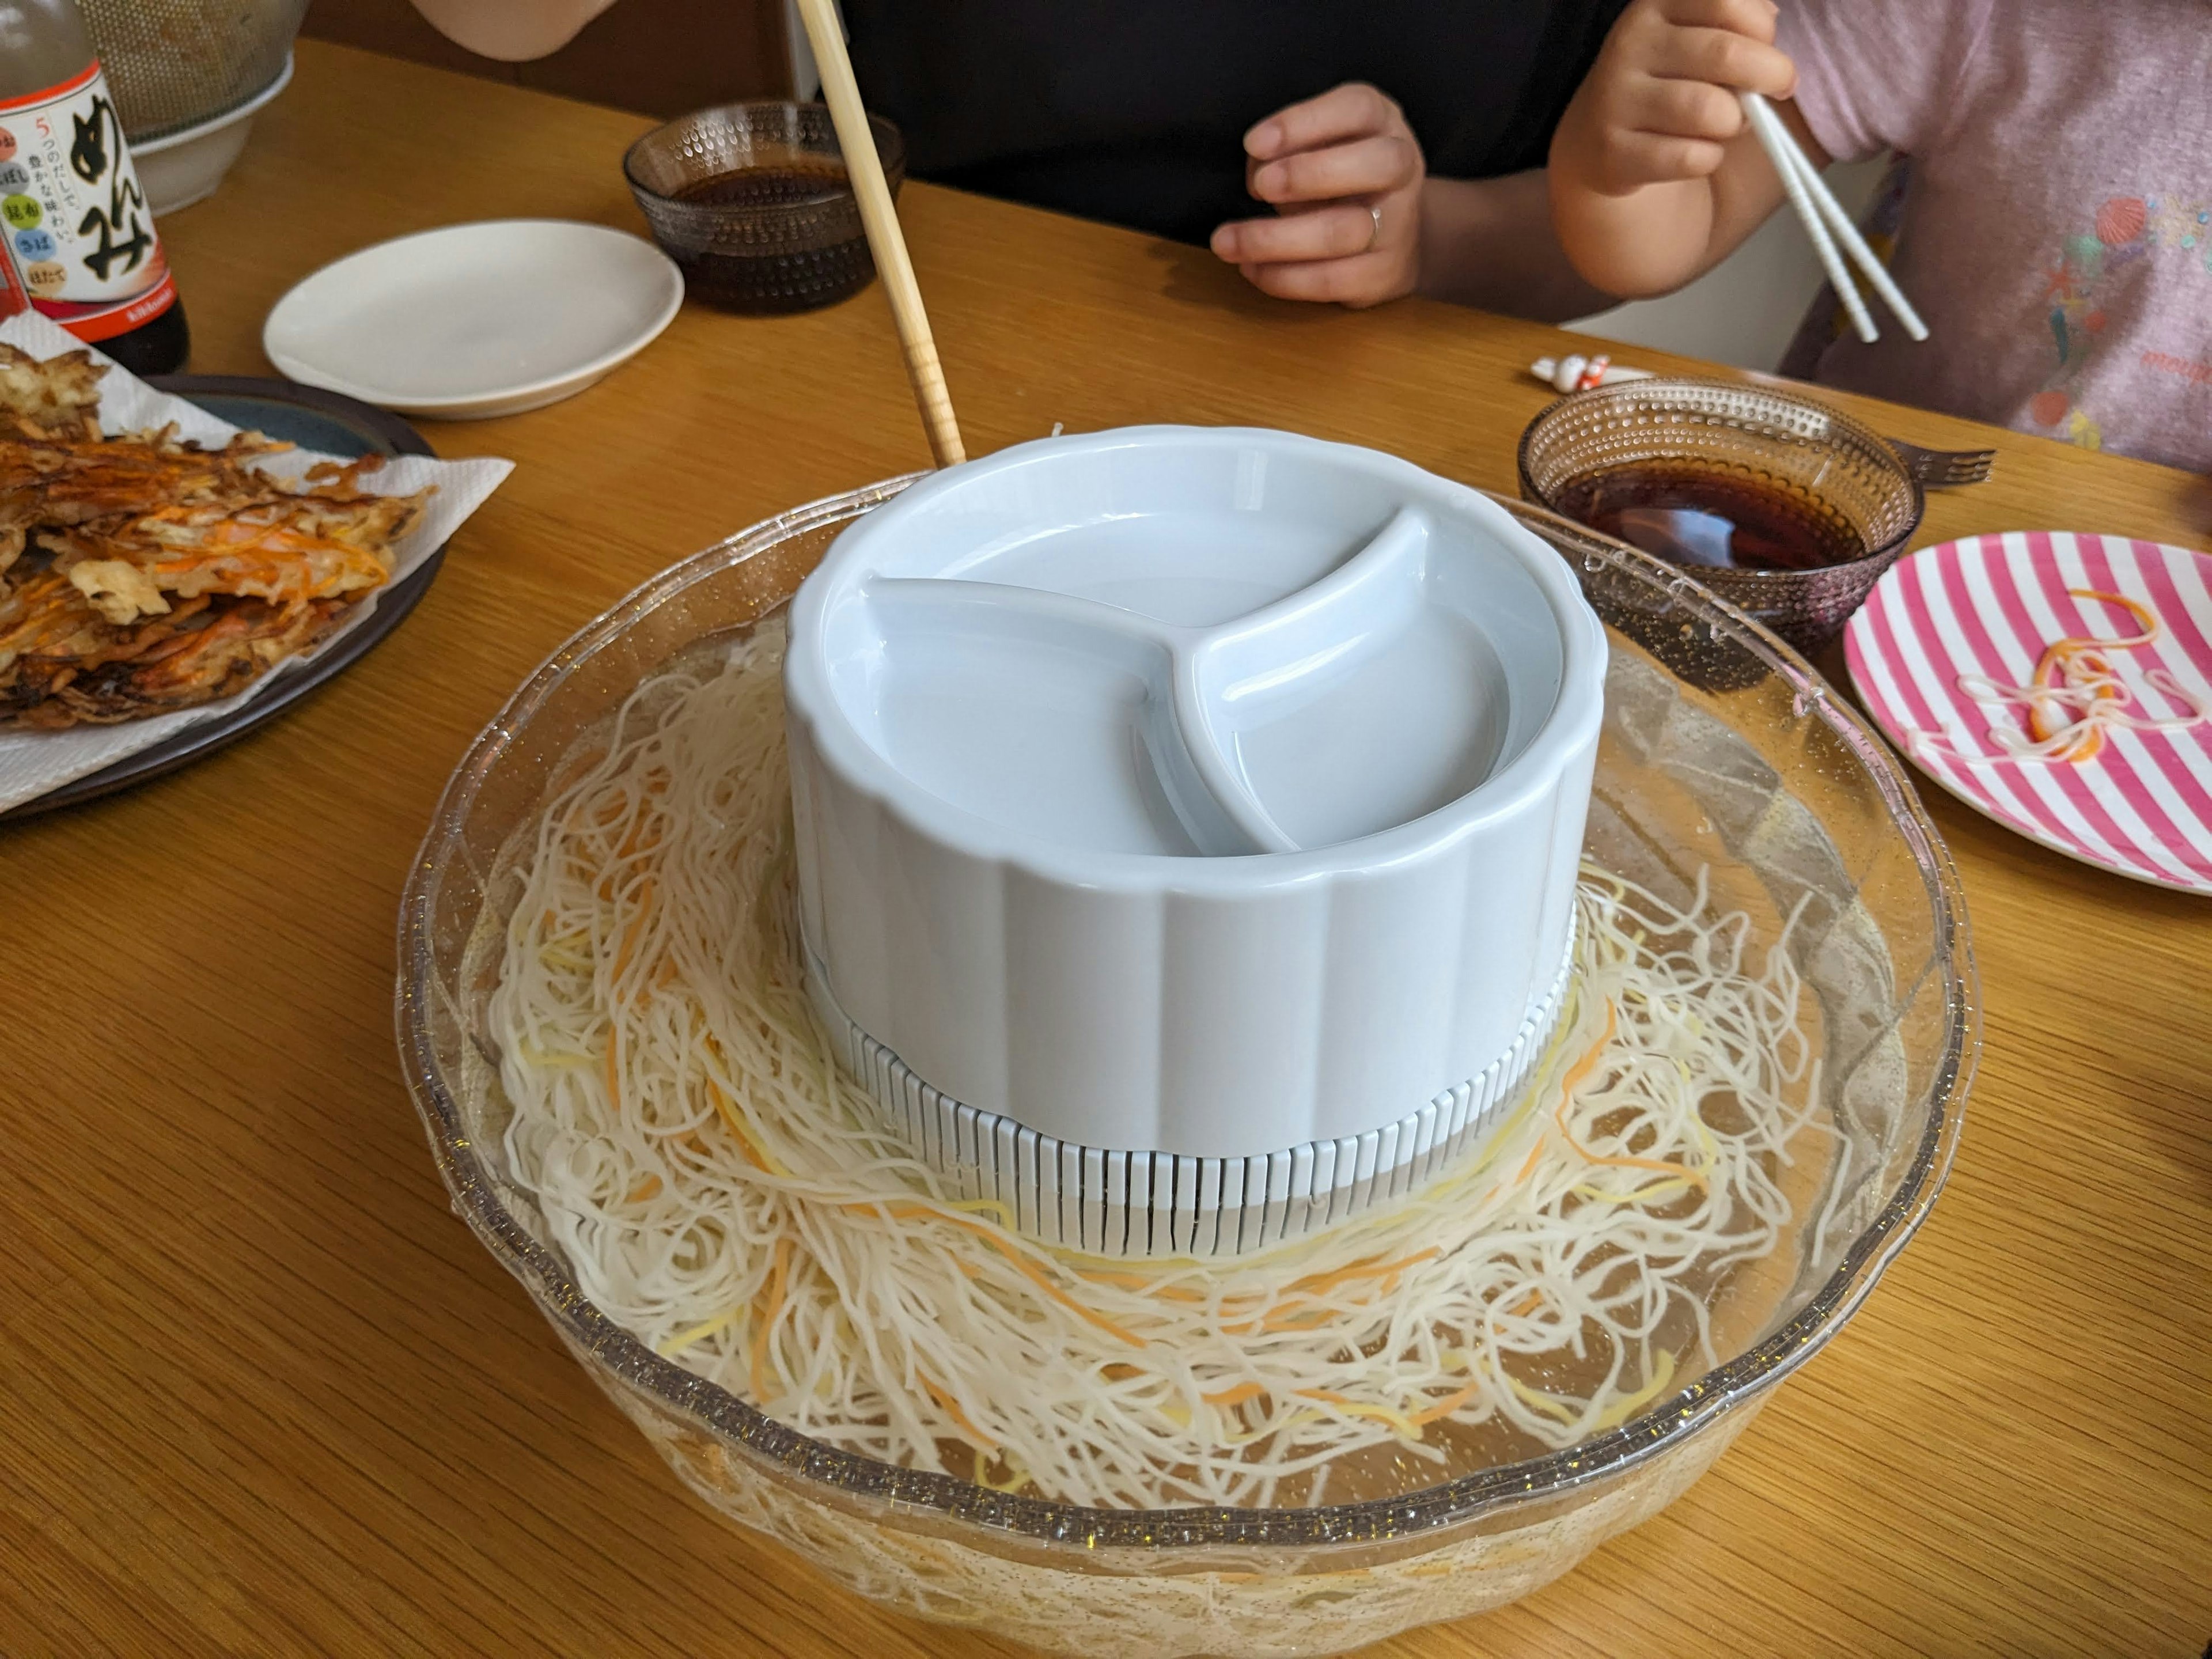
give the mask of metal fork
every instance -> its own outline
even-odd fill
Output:
[[[1899,454],[1916,479],[1926,488],[1943,489],[1960,487],[1984,483],[1990,477],[1996,454],[1994,450],[1949,451],[1931,450],[1892,438],[1886,440]]]

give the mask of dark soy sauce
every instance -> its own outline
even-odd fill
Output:
[[[1850,527],[1824,514],[1808,500],[1753,479],[1671,465],[1626,466],[1571,483],[1558,494],[1558,510],[1585,524],[1681,567],[1780,571],[1821,568],[1864,557],[1869,550]]]
[[[782,165],[743,168],[693,181],[675,191],[674,199],[705,205],[756,207],[805,202],[834,195],[847,188],[847,174],[841,162],[825,161],[814,166]]]
[[[695,205],[757,209],[815,204],[825,222],[841,211],[852,217],[852,234],[824,242],[820,234],[793,230],[761,237],[757,251],[733,251],[732,246],[685,247],[672,244],[667,248],[684,273],[688,292],[693,298],[723,309],[752,313],[799,311],[829,303],[865,286],[873,275],[872,262],[850,200],[846,171],[840,161],[826,161],[817,163],[787,163],[744,168],[694,181],[676,192],[676,199]]]

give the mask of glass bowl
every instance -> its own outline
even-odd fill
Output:
[[[905,487],[902,478],[801,507],[707,550],[650,580],[557,651],[480,736],[449,783],[414,869],[400,913],[397,1023],[406,1078],[459,1212],[532,1296],[568,1349],[693,1489],[723,1515],[785,1545],[858,1594],[909,1613],[996,1632],[1053,1652],[1086,1656],[1324,1654],[1496,1607],[1534,1590],[1680,1496],[1741,1431],[1770,1390],[1840,1329],[1927,1213],[1951,1163],[1978,1047],[1977,992],[1960,888],[1947,852],[1887,750],[1801,659],[1656,561],[1533,507],[1506,504],[1560,550],[1609,618],[1624,595],[1645,616],[1703,629],[1707,650],[1755,659],[1761,671],[1734,691],[1701,690],[1615,630],[1588,848],[1604,865],[1679,902],[1698,867],[1709,869],[1715,902],[1751,916],[1755,949],[1798,915],[1790,948],[1816,1000],[1807,1034],[1826,1064],[1820,1107],[1841,1146],[1797,1228],[1768,1261],[1757,1313],[1719,1321],[1724,1363],[1619,1428],[1548,1456],[1454,1471],[1453,1478],[1382,1498],[1299,1509],[1092,1509],[1011,1495],[944,1474],[892,1466],[814,1442],[654,1352],[599,1312],[576,1285],[531,1199],[510,1183],[501,1145],[508,1114],[483,1013],[548,779],[647,674],[702,641],[739,633],[785,601],[842,526]]]
[[[770,101],[722,105],[687,114],[642,136],[624,155],[623,172],[657,244],[684,270],[688,296],[725,310],[762,314],[804,311],[833,303],[866,287],[875,272],[857,202],[846,179],[838,139],[824,105]],[[905,161],[902,137],[892,124],[872,115],[870,126],[894,198],[902,181]],[[686,198],[719,178],[728,181],[704,197]]]
[[[1904,549],[1924,512],[1923,488],[1894,448],[1871,428],[1812,399],[1736,382],[1649,378],[1567,395],[1547,408],[1526,428],[1517,453],[1520,488],[1524,499],[1557,511],[1567,510],[1572,489],[1619,471],[1660,463],[1684,464],[1786,497],[1798,512],[1866,550],[1863,556],[1807,570],[1698,567],[1695,579],[1804,653],[1813,653],[1832,641]],[[1653,624],[1634,607],[1624,607],[1623,623],[1653,648]]]

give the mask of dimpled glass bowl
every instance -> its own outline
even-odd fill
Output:
[[[1812,569],[1698,568],[1695,579],[1802,651],[1816,652],[1834,638],[1902,551],[1924,512],[1923,489],[1897,450],[1870,428],[1811,398],[1729,381],[1646,378],[1563,397],[1541,412],[1525,430],[1517,453],[1521,493],[1529,501],[1557,509],[1568,486],[1596,475],[1651,462],[1692,462],[1703,471],[1728,475],[1792,498],[1810,515],[1839,529],[1867,550],[1863,556]],[[1648,644],[1661,622],[1621,592],[1619,620]]]
[[[718,106],[687,114],[639,137],[624,156],[623,172],[655,240],[684,271],[688,297],[723,309],[750,313],[796,313],[834,303],[868,285],[875,271],[856,199],[843,172],[841,149],[827,110],[823,105],[770,101]],[[872,115],[869,120],[889,186],[896,198],[905,172],[903,140],[895,125]],[[683,191],[730,175],[741,175],[727,199],[684,200]]]
[[[1459,1468],[1420,1489],[1312,1509],[1112,1510],[1013,1497],[944,1475],[889,1466],[814,1443],[645,1347],[579,1291],[529,1197],[508,1182],[501,1139],[508,1115],[482,1014],[547,779],[644,676],[705,638],[738,632],[785,600],[844,525],[905,487],[896,480],[796,510],[706,550],[653,580],[571,640],[527,683],[472,746],[441,800],[402,905],[398,1021],[404,1071],[457,1210],[531,1295],[570,1351],[692,1488],[723,1515],[781,1542],[853,1591],[902,1612],[1001,1632],[1049,1651],[1086,1656],[1338,1652],[1420,1624],[1468,1616],[1529,1593],[1680,1495],[1740,1432],[1771,1389],[1838,1330],[1925,1215],[1949,1167],[1977,1048],[1976,989],[1960,892],[1949,857],[1887,750],[1802,661],[1662,564],[1533,507],[1514,509],[1567,556],[1603,611],[1620,597],[1697,630],[1706,667],[1733,653],[1759,666],[1733,691],[1700,690],[1616,631],[1588,845],[1594,858],[1674,900],[1708,867],[1717,904],[1750,915],[1755,942],[1771,942],[1795,910],[1790,947],[1815,998],[1807,1035],[1826,1063],[1821,1106],[1844,1147],[1782,1246],[1715,1322],[1724,1363],[1623,1426],[1566,1450],[1508,1466]]]

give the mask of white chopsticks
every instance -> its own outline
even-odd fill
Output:
[[[1765,96],[1747,90],[1738,94],[1750,126],[1773,165],[1791,204],[1802,221],[1834,289],[1863,342],[1871,343],[1880,338],[1877,327],[1844,261],[1844,252],[1916,342],[1929,338],[1929,329],[1836,200]]]

